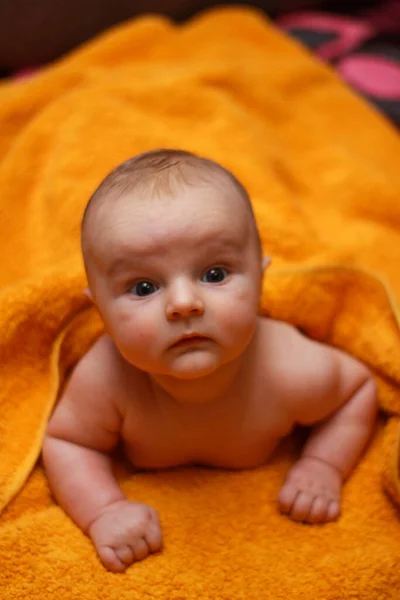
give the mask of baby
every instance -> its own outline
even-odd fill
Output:
[[[368,369],[349,355],[308,339],[289,325],[258,316],[262,277],[268,261],[264,259],[252,208],[246,191],[230,172],[211,161],[183,151],[163,150],[144,153],[120,165],[102,182],[89,201],[82,222],[82,248],[89,286],[87,291],[103,319],[106,331],[77,365],[50,420],[43,445],[44,464],[54,496],[79,527],[90,537],[105,568],[120,573],[132,563],[162,549],[162,534],[156,509],[127,499],[114,477],[110,453],[121,442],[128,460],[137,469],[157,469],[193,463],[231,469],[253,468],[265,463],[279,441],[297,425],[314,426],[299,460],[293,465],[279,494],[280,511],[296,521],[319,524],[338,518],[342,485],[358,460],[372,433],[377,410],[376,386]]]

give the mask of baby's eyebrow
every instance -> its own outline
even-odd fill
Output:
[[[131,269],[134,265],[134,261],[130,257],[125,256],[123,257],[118,257],[112,260],[107,264],[106,264],[104,269],[107,276],[114,276],[119,273]]]
[[[141,264],[146,258],[150,257],[154,258],[155,253],[144,248],[140,249],[135,248],[134,257],[127,247],[123,252],[112,258],[108,263],[104,265],[104,269],[107,276],[114,276],[121,272],[131,270]],[[233,238],[221,236],[215,236],[215,238],[207,240],[202,246],[199,251],[200,254],[202,249],[206,252],[216,255],[216,261],[218,258],[218,254],[233,252],[243,251],[243,243]],[[159,252],[164,259],[165,257],[165,251]]]

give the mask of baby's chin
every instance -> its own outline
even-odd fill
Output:
[[[221,366],[221,362],[211,353],[196,350],[191,352],[186,353],[174,358],[168,366],[168,375],[183,380],[193,380],[208,376],[214,372]]]
[[[148,361],[144,362],[142,357],[131,356],[129,353],[125,353],[120,351],[120,353],[128,364],[140,371],[153,375],[158,375],[171,377],[183,380],[193,380],[201,378],[211,374],[217,370],[222,364],[221,360],[211,352],[206,352],[199,350],[188,351],[178,356],[171,357],[165,362],[158,362]]]

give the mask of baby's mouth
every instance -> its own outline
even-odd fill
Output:
[[[200,345],[210,340],[210,338],[203,336],[199,334],[189,334],[181,337],[169,347],[174,348],[181,348]]]

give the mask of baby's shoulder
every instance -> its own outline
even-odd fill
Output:
[[[116,362],[111,342],[109,336],[104,334],[100,336],[83,356],[79,360],[76,364],[72,372],[72,378],[84,388],[94,386],[101,386],[108,382],[115,372]]]
[[[277,381],[282,385],[286,383],[292,387],[318,374],[322,376],[327,375],[327,370],[331,369],[333,362],[333,349],[306,336],[295,327],[287,323],[266,318],[260,318],[261,345],[259,350],[263,367],[273,381]]]
[[[104,334],[99,338],[81,358],[75,366],[72,372],[68,386],[70,392],[72,388],[75,395],[85,397],[102,397],[104,402],[111,401],[114,403],[122,403],[127,394],[127,389],[135,390],[135,386],[131,384],[137,370],[132,367],[128,368],[115,346],[110,336]],[[138,373],[136,378],[140,380],[140,374]]]
[[[264,317],[259,317],[259,327],[262,344],[262,350],[267,351],[270,355],[273,351],[274,356],[280,359],[284,356],[291,356],[295,353],[301,352],[308,344],[310,340],[303,335],[296,327],[288,323]]]

